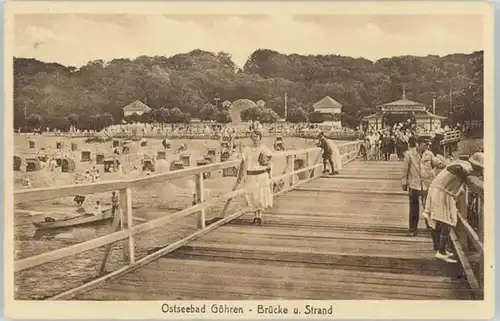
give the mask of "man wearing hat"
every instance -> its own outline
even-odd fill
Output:
[[[438,174],[432,182],[429,188],[428,196],[423,214],[433,231],[433,241],[436,252],[436,258],[450,263],[458,262],[452,258],[453,254],[445,250],[447,245],[451,228],[456,226],[458,218],[456,200],[465,185],[468,176],[473,175],[481,176],[483,171],[484,155],[482,152],[476,152],[467,160],[458,160],[454,161]]]
[[[404,158],[402,176],[402,189],[408,192],[409,198],[409,236],[418,236],[418,226],[421,208],[420,204],[425,205],[425,200],[427,195],[427,191],[434,177],[434,168],[443,168],[447,166],[428,149],[429,141],[427,137],[421,136],[417,138],[415,147],[410,149],[404,154]]]

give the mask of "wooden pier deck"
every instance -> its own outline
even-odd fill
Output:
[[[260,299],[397,299],[434,300],[471,299],[471,293],[461,265],[442,262],[434,258],[431,237],[421,221],[419,237],[408,237],[408,197],[400,188],[400,164],[396,161],[373,161],[369,162],[355,161],[346,166],[339,175],[331,177],[319,177],[276,197],[274,207],[263,216],[264,226],[250,226],[252,215],[246,214],[220,227],[176,250],[150,263],[77,296],[77,300],[184,300],[202,299],[217,300]]]

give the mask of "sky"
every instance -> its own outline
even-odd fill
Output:
[[[14,53],[15,57],[34,58],[47,62],[55,62],[68,66],[80,67],[91,60],[101,59],[108,61],[117,58],[135,58],[141,55],[162,55],[167,56],[199,49],[215,52],[223,51],[229,52],[238,66],[242,67],[251,53],[260,48],[272,49],[285,54],[333,54],[355,57],[363,57],[371,60],[402,55],[426,56],[430,54],[442,56],[453,53],[469,53],[483,49],[483,25],[482,16],[462,15],[288,15],[271,16],[267,15],[130,15],[38,14],[25,14],[15,16]]]

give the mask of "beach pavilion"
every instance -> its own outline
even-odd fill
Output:
[[[428,133],[438,130],[441,126],[441,122],[447,118],[445,117],[436,115],[428,110],[428,106],[423,103],[410,100],[406,98],[405,90],[403,88],[403,94],[401,99],[378,106],[379,111],[374,114],[367,116],[362,119],[365,127],[368,131],[374,131],[386,128],[391,127],[396,123],[404,123],[411,119],[415,121],[417,131]]]

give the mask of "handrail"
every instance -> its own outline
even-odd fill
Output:
[[[474,176],[467,177],[467,181],[463,193],[459,196],[458,203],[458,219],[457,226],[450,233],[451,240],[463,269],[472,292],[473,296],[479,299],[483,297],[484,273],[483,269],[484,265],[483,261],[484,257],[483,232],[484,214],[483,210],[484,196],[484,184],[482,180]]]
[[[237,166],[241,161],[239,158],[234,160],[212,164],[170,172],[151,175],[150,176],[126,180],[117,180],[94,183],[82,184],[77,184],[62,186],[58,186],[46,188],[38,188],[19,190],[14,192],[14,204],[17,204],[30,201],[45,200],[70,196],[78,194],[92,194],[142,186],[185,177],[192,176],[202,173],[215,171],[230,167]],[[273,153],[273,157],[281,157],[307,153],[319,150],[316,146],[315,148],[296,150],[290,150],[282,152]],[[353,143],[349,142],[337,146],[340,149]]]
[[[157,133],[153,132],[136,134],[136,135],[126,133],[126,134],[118,132],[116,133],[109,133],[110,137],[115,138],[148,138],[152,139],[156,138],[183,139],[218,139],[222,133],[215,132],[217,133],[188,132],[184,133],[164,132]],[[289,132],[282,130],[276,130],[263,135],[266,136],[270,136],[281,135],[287,137],[312,138],[316,138],[320,131],[316,130],[312,130],[312,132],[299,133],[295,132]],[[326,136],[331,139],[342,140],[356,140],[360,135],[356,132],[350,131],[326,131]],[[65,138],[69,137],[68,133],[45,133],[41,134],[27,133],[15,133],[15,135],[28,136],[44,136]],[[84,138],[99,137],[100,133],[72,133],[71,138]],[[235,133],[235,137],[241,138],[251,136],[245,131]]]
[[[181,218],[199,212],[199,228],[203,230],[208,229],[205,225],[204,213],[206,208],[213,206],[219,202],[229,200],[244,193],[242,189],[234,189],[230,192],[206,201],[203,198],[203,173],[210,172],[239,165],[242,161],[238,159],[225,162],[207,165],[171,172],[153,175],[142,178],[77,185],[22,190],[14,192],[14,203],[18,204],[24,202],[45,200],[70,196],[78,194],[92,194],[120,190],[120,205],[119,211],[120,219],[125,228],[116,232],[67,247],[14,261],[14,271],[17,272],[87,251],[123,240],[128,239],[128,257],[130,266],[135,263],[135,250],[134,235],[163,226],[174,219]],[[132,194],[131,189],[136,187],[184,178],[191,177],[195,177],[198,204],[192,206],[165,217],[158,218],[139,225],[133,226],[132,203]],[[271,181],[291,176],[291,183],[289,189],[317,177],[319,172],[314,170],[321,165],[318,157],[315,162],[311,162],[311,155],[315,153],[319,155],[320,149],[316,147],[307,149],[285,151],[273,154],[273,159],[286,157],[288,163],[298,155],[307,155],[305,168],[296,169],[292,166],[290,172],[274,178]],[[360,144],[359,140],[338,145],[342,158],[342,162],[346,163],[356,158]],[[301,181],[294,176],[304,172],[311,173],[307,179]]]
[[[462,132],[459,130],[451,130],[453,131],[449,131],[445,132],[444,138],[440,141],[441,145],[457,142],[460,140]]]

